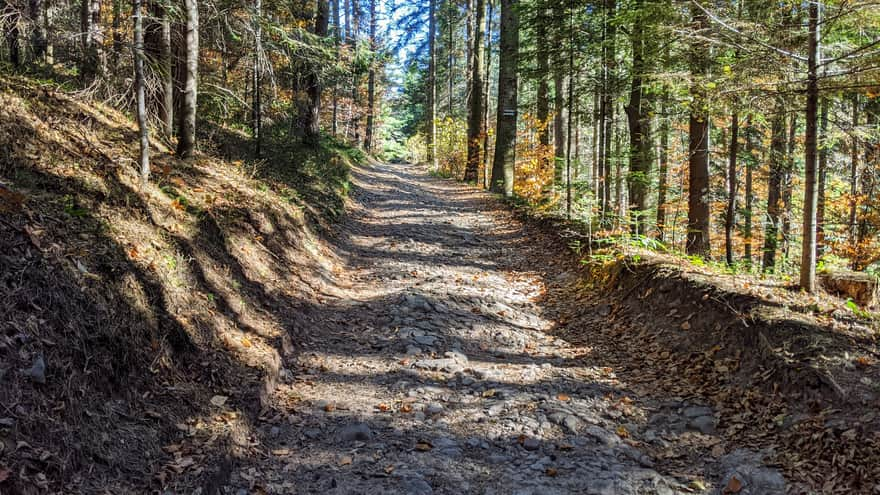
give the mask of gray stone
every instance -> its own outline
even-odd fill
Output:
[[[420,335],[414,337],[413,340],[417,343],[421,345],[428,346],[433,346],[440,339],[436,336],[432,335]]]
[[[406,478],[401,481],[401,486],[404,492],[408,495],[433,495],[433,488],[423,479],[419,478]]]
[[[537,451],[540,447],[540,440],[534,437],[527,437],[522,444],[523,448],[529,451]]]
[[[30,378],[37,383],[43,384],[46,383],[46,364],[42,353],[35,358],[33,363],[31,367],[27,373]]]
[[[686,407],[683,411],[683,415],[688,418],[694,418],[702,416],[710,416],[714,414],[711,408],[704,406],[692,406]]]
[[[576,416],[572,415],[566,415],[563,420],[563,424],[569,431],[576,434],[581,424],[580,420]]]
[[[594,438],[606,446],[613,447],[620,444],[621,440],[619,436],[600,427],[591,425],[585,429],[584,433]]]
[[[713,435],[716,431],[716,422],[714,416],[700,416],[692,419],[688,422],[689,428],[697,430],[706,435]]]
[[[440,414],[444,409],[442,405],[437,403],[429,403],[425,409],[425,413],[429,415],[433,415]]]
[[[367,442],[372,438],[372,432],[369,426],[365,423],[356,423],[345,426],[339,433],[340,440],[344,442],[352,442],[356,441]]]
[[[786,483],[784,478],[778,470],[764,465],[760,454],[743,449],[738,449],[721,458],[720,462],[726,474],[722,479],[718,493],[727,486],[732,478],[736,477],[742,486],[739,495],[760,495],[782,493],[786,493]]]

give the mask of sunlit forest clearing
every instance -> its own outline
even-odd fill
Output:
[[[424,0],[0,0],[0,494],[76,493],[249,494],[338,493],[463,494],[685,494],[880,493],[880,7],[872,1]]]

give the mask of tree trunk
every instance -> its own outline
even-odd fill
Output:
[[[83,38],[83,58],[81,62],[80,71],[85,80],[92,81],[102,77],[105,73],[106,63],[105,54],[103,48],[103,31],[100,24],[101,14],[101,0],[82,0],[81,15]]]
[[[501,0],[500,45],[497,118],[495,151],[492,171],[491,188],[494,192],[503,193],[505,197],[513,197],[518,95],[518,64],[519,30],[518,0]]]
[[[368,111],[366,128],[365,133],[364,147],[367,152],[372,152],[374,144],[374,132],[376,103],[375,99],[376,75],[376,55],[378,46],[376,39],[377,26],[376,11],[376,0],[370,0],[370,47],[373,54],[371,58],[368,80]]]
[[[814,292],[816,288],[816,217],[817,201],[816,186],[817,150],[817,116],[819,95],[817,66],[820,59],[819,33],[819,7],[817,2],[809,2],[808,77],[806,97],[805,164],[805,184],[802,252],[800,275],[800,287],[807,292]]]
[[[848,239],[852,249],[856,248],[857,234],[856,230],[857,220],[858,196],[859,184],[859,154],[860,149],[859,142],[857,135],[853,132],[850,146],[850,199],[848,221]],[[859,96],[857,93],[852,96],[852,127],[854,132],[859,126]]]
[[[43,16],[46,9],[44,5],[46,0],[29,0],[29,24],[31,31],[30,36],[33,55],[35,60],[41,62],[45,62],[47,43],[47,39],[46,26],[43,22]]]
[[[665,242],[667,205],[668,181],[668,162],[669,136],[668,93],[664,90],[661,107],[659,137],[659,153],[658,166],[659,168],[657,210],[657,215],[656,220],[658,231],[658,238],[661,242]]]
[[[437,0],[429,0],[429,27],[428,34],[429,62],[427,82],[427,110],[426,114],[427,126],[427,157],[431,168],[436,170],[438,167],[438,161],[436,153],[436,112],[437,106],[436,101],[437,97],[436,82],[436,54],[436,4]]]
[[[18,67],[23,63],[22,59],[20,39],[20,13],[16,7],[12,5],[7,1],[2,1],[0,12],[0,22],[3,26],[3,33],[9,56],[9,61],[13,66]]]
[[[199,16],[197,0],[184,0],[184,5],[186,17],[185,54],[184,87],[179,124],[177,154],[182,158],[189,158],[194,154],[196,141],[196,127],[198,83],[199,39]]]
[[[147,119],[144,66],[144,41],[141,0],[133,0],[133,33],[134,39],[133,54],[135,69],[136,107],[136,111],[140,142],[139,166],[141,179],[144,184],[148,183],[150,172],[149,151],[149,133]]]
[[[255,0],[253,25],[254,35],[254,46],[252,76],[253,74],[252,91],[253,98],[252,103],[252,130],[254,145],[254,153],[257,158],[261,158],[262,130],[262,96],[261,92],[262,78],[262,30],[261,26],[262,8],[262,0]]]
[[[615,47],[616,27],[613,21],[615,15],[616,5],[615,0],[604,0],[604,25],[602,51],[603,83],[603,97],[600,109],[603,123],[601,157],[603,182],[602,217],[602,225],[607,228],[612,220],[611,192],[612,180],[612,165],[609,159],[611,153],[614,122],[614,100],[613,95],[615,83]]]
[[[630,35],[632,47],[632,70],[630,98],[625,110],[627,115],[630,139],[630,169],[627,178],[628,187],[630,227],[634,235],[646,235],[647,196],[650,180],[652,158],[650,138],[650,103],[646,101],[644,92],[645,80],[648,69],[645,57],[645,45],[644,32],[646,20],[641,16],[636,16],[633,21]],[[634,7],[635,12],[641,12],[644,0],[636,0]]]
[[[691,73],[694,78],[690,91],[693,97],[689,122],[689,180],[688,203],[688,228],[686,246],[686,251],[689,255],[710,256],[710,212],[708,196],[709,192],[709,120],[707,95],[703,80],[708,62],[708,49],[703,42],[697,42],[691,49]],[[708,29],[708,20],[705,13],[698,7],[692,7],[692,17],[694,30],[701,31]]]
[[[762,268],[764,272],[773,272],[775,268],[776,252],[779,246],[779,237],[781,209],[781,185],[783,177],[785,164],[785,135],[786,123],[784,102],[779,100],[776,107],[776,114],[773,120],[771,130],[771,145],[768,184],[767,215],[764,238]]]
[[[819,139],[821,143],[819,151],[818,164],[817,218],[816,243],[816,256],[817,260],[823,254],[825,241],[824,229],[825,215],[827,167],[828,163],[829,153],[827,137],[828,119],[828,111],[829,99],[823,98],[821,102],[820,120],[819,129],[820,134]]]
[[[739,149],[739,116],[737,110],[734,109],[731,116],[730,138],[728,160],[728,176],[727,205],[725,219],[725,255],[728,266],[734,265],[733,244],[733,231],[736,224],[736,202],[738,189],[737,161]],[[738,101],[734,101],[734,105],[738,105]]]
[[[547,25],[549,21],[545,2],[541,0],[536,7],[538,11],[535,28],[536,57],[537,71],[536,117],[538,122],[538,142],[545,150],[550,141],[549,110],[549,89],[548,78],[550,73]],[[549,158],[542,150],[541,157],[541,170],[548,165]]]
[[[340,48],[341,44],[340,4],[340,0],[333,0],[332,4],[334,32],[334,43],[336,60],[338,64],[341,56]],[[334,80],[332,98],[332,116],[331,131],[333,136],[338,135],[338,92],[339,86],[338,81]]]
[[[565,105],[564,90],[565,75],[564,70],[564,40],[562,36],[565,18],[565,14],[562,0],[557,0],[553,5],[553,23],[555,27],[553,35],[554,50],[555,54],[552,66],[554,89],[553,135],[554,139],[554,180],[555,184],[561,184],[563,175],[562,169],[565,158],[565,133],[564,110]]]
[[[568,53],[568,74],[569,78],[568,95],[568,113],[566,139],[566,176],[565,180],[566,188],[566,216],[570,221],[572,214],[572,153],[573,125],[576,113],[574,93],[576,81],[576,77],[574,67],[574,38],[575,34],[574,17],[574,10],[570,8],[568,30],[569,34]]]
[[[795,153],[796,141],[797,115],[793,114],[791,119],[787,143],[787,153],[785,163],[785,168],[782,183],[782,202],[783,206],[782,221],[782,226],[783,258],[787,260],[790,258],[792,216],[792,208],[793,182],[795,170]]]
[[[447,32],[448,36],[447,43],[447,72],[448,94],[448,105],[447,114],[449,118],[453,118],[454,112],[454,101],[453,99],[454,85],[454,11],[453,0],[447,0],[447,10],[448,14],[447,27]]]
[[[479,167],[481,159],[481,144],[486,130],[483,125],[484,102],[483,97],[483,21],[485,6],[484,0],[475,0],[474,7],[474,30],[472,34],[471,63],[471,71],[468,108],[468,128],[467,165],[464,178],[465,182],[476,182],[478,178]]]
[[[320,139],[320,111],[322,87],[318,75],[318,67],[310,67],[307,79],[307,103],[303,119],[304,123],[304,135],[303,142],[309,146],[314,147],[318,146]],[[329,25],[329,7],[328,0],[318,0],[316,7],[316,12],[314,22],[313,33],[319,37],[326,37]]]
[[[756,160],[753,155],[753,140],[754,130],[752,129],[751,114],[746,119],[745,140],[746,171],[745,180],[745,207],[743,211],[744,221],[743,233],[744,241],[744,260],[747,266],[751,267],[753,262],[752,257],[752,229],[753,207],[753,168]]]
[[[489,142],[489,116],[491,75],[491,64],[492,56],[491,49],[493,10],[494,0],[487,0],[486,30],[485,45],[486,68],[484,73],[483,122],[483,182],[483,187],[487,190],[490,186],[490,165]]]

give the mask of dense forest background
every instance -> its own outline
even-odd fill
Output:
[[[192,155],[201,137],[231,128],[250,135],[252,159],[262,159],[264,133],[282,133],[314,148],[323,132],[389,158],[429,162],[437,173],[477,183],[546,211],[581,221],[600,236],[632,234],[644,244],[707,259],[723,259],[732,269],[799,274],[802,288],[814,290],[817,266],[872,270],[880,257],[877,187],[880,98],[880,12],[871,1],[780,2],[589,1],[408,1],[350,0],[222,2],[5,0],[2,5],[3,53],[10,66],[31,71],[50,71],[87,95],[138,115],[144,145],[139,161],[143,178],[149,177],[149,138],[173,141],[181,158]]]

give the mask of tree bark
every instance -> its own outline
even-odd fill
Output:
[[[303,141],[307,146],[317,147],[320,140],[320,115],[322,86],[318,74],[319,67],[313,66],[309,68],[306,87],[307,97],[307,103],[303,117],[304,127]],[[313,32],[317,37],[326,37],[329,25],[329,7],[328,0],[318,0],[315,13]]]
[[[851,248],[855,249],[857,238],[856,228],[857,222],[858,194],[859,188],[859,158],[860,150],[859,141],[857,135],[853,132],[850,145],[850,174],[849,178],[850,186],[850,199],[848,219],[848,238]],[[859,125],[859,96],[857,93],[852,96],[852,130],[855,131]]]
[[[644,37],[646,20],[640,15],[636,15],[631,28],[632,60],[632,70],[630,98],[625,110],[627,115],[630,139],[630,169],[627,178],[628,187],[630,227],[634,235],[646,235],[647,196],[650,180],[652,158],[650,136],[650,102],[646,101],[644,89],[648,70],[645,54],[646,41]],[[633,9],[640,14],[645,0],[636,0]]]
[[[255,0],[254,5],[254,17],[253,21],[254,41],[253,65],[252,70],[253,79],[252,84],[252,130],[254,145],[254,151],[255,157],[260,158],[262,154],[262,95],[261,91],[262,81],[262,0]]]
[[[148,183],[150,172],[149,151],[149,133],[147,119],[144,66],[144,41],[141,0],[133,0],[133,35],[134,39],[133,50],[133,55],[135,67],[136,111],[139,134],[140,145],[139,166],[141,179],[144,184]]]
[[[31,31],[30,35],[32,48],[34,59],[40,62],[45,62],[47,43],[46,25],[43,21],[43,16],[46,9],[44,5],[46,0],[29,0],[29,24]]]
[[[490,165],[489,142],[489,116],[491,75],[491,64],[492,56],[491,49],[492,27],[494,0],[487,0],[487,6],[485,45],[486,68],[484,73],[483,122],[483,182],[483,187],[487,190],[490,186]]]
[[[333,0],[332,5],[334,32],[334,40],[335,52],[337,63],[339,62],[341,55],[340,49],[341,45],[340,0]],[[339,86],[338,81],[334,80],[332,98],[332,115],[331,132],[334,137],[338,134],[338,94]]]
[[[666,225],[668,182],[668,161],[669,133],[668,98],[668,94],[665,89],[662,98],[659,131],[658,187],[657,214],[656,220],[658,231],[658,238],[661,242],[665,242]]]
[[[710,256],[710,212],[708,196],[709,190],[709,120],[707,94],[702,80],[705,76],[708,59],[708,50],[704,44],[698,41],[691,49],[691,72],[694,79],[690,90],[693,97],[689,122],[689,180],[688,203],[688,228],[686,246],[686,251],[689,255]],[[698,31],[708,30],[708,20],[706,14],[698,7],[692,7],[693,28]]]
[[[616,4],[615,0],[604,0],[604,25],[602,49],[603,87],[602,101],[600,107],[603,128],[602,132],[601,163],[603,188],[602,201],[602,225],[606,228],[611,225],[612,215],[611,197],[612,175],[612,164],[608,157],[611,153],[614,125],[614,100],[613,95],[615,83],[615,46],[616,28],[612,18],[615,16]]]
[[[820,20],[819,6],[817,2],[809,2],[808,68],[808,78],[806,95],[805,166],[805,183],[802,250],[800,277],[800,287],[807,292],[814,292],[816,288],[816,220],[817,198],[816,190],[817,146],[817,117],[819,94],[817,66],[820,59],[820,34],[819,30]]]
[[[829,152],[827,138],[828,116],[828,110],[829,100],[823,97],[821,104],[819,130],[820,134],[819,139],[821,143],[819,151],[818,164],[817,218],[816,237],[816,257],[818,259],[823,254],[825,241],[825,234],[824,230],[825,218],[826,187],[827,171]]]
[[[738,111],[734,109],[731,116],[730,138],[728,160],[727,182],[728,183],[726,213],[725,218],[725,255],[728,266],[733,266],[734,262],[733,245],[733,233],[736,222],[736,204],[738,189],[738,178],[737,163],[739,148],[739,118]],[[734,101],[734,105],[738,105],[738,101]]]
[[[21,51],[19,23],[20,25],[20,14],[17,8],[7,1],[3,1],[0,5],[3,9],[0,9],[0,21],[3,25],[3,33],[9,56],[10,63],[15,67],[20,67],[23,61]]]
[[[438,166],[438,161],[436,153],[436,112],[437,106],[436,101],[437,97],[436,82],[436,4],[437,0],[429,0],[429,27],[428,34],[429,62],[427,84],[427,110],[426,114],[427,126],[427,158],[431,168],[436,170]]]
[[[478,178],[479,167],[481,159],[481,144],[486,130],[483,125],[484,102],[483,97],[483,21],[485,6],[484,0],[474,0],[474,30],[472,37],[471,73],[469,94],[467,165],[464,178],[465,182],[476,182]]]
[[[364,147],[367,152],[372,152],[374,144],[374,133],[376,102],[376,60],[375,60],[378,47],[376,37],[377,28],[376,7],[376,0],[370,0],[370,46],[372,53],[368,79],[368,111],[366,128],[365,133]]]
[[[554,89],[553,134],[554,138],[554,182],[558,184],[562,183],[563,173],[562,169],[565,159],[565,126],[564,111],[565,107],[564,86],[565,79],[564,66],[564,39],[562,35],[566,18],[562,0],[557,0],[553,5],[553,23],[555,27],[553,35],[554,49],[555,54],[552,66]]]
[[[771,141],[770,160],[768,180],[767,215],[764,238],[762,268],[764,272],[773,272],[775,268],[776,255],[779,245],[779,239],[781,208],[781,185],[783,177],[785,164],[785,135],[786,123],[784,102],[780,99],[777,103],[771,129]]]
[[[549,119],[550,115],[549,100],[549,89],[548,78],[550,73],[547,25],[549,21],[545,2],[541,0],[537,7],[538,12],[536,20],[535,32],[537,74],[536,117],[539,124],[538,133],[538,143],[546,149],[550,141],[550,132]],[[542,153],[541,158],[541,169],[545,168],[549,163],[549,157]]]
[[[505,197],[513,197],[518,94],[518,64],[519,30],[518,0],[501,0],[500,45],[497,118],[495,151],[492,172],[491,189],[496,192],[503,193]]]
[[[199,16],[197,0],[184,0],[184,5],[186,17],[185,54],[184,87],[179,124],[177,154],[182,158],[188,158],[194,155],[196,140],[197,95],[198,91],[199,32]]]
[[[755,163],[755,159],[753,155],[753,137],[754,131],[752,127],[751,114],[746,119],[745,140],[746,171],[745,180],[745,206],[743,211],[744,221],[743,233],[744,241],[744,260],[747,266],[751,267],[753,262],[752,255],[753,190],[753,168]]]
[[[83,38],[83,56],[80,67],[80,72],[86,81],[96,80],[105,74],[106,62],[103,46],[103,31],[100,24],[101,14],[101,0],[82,0],[81,15]]]

